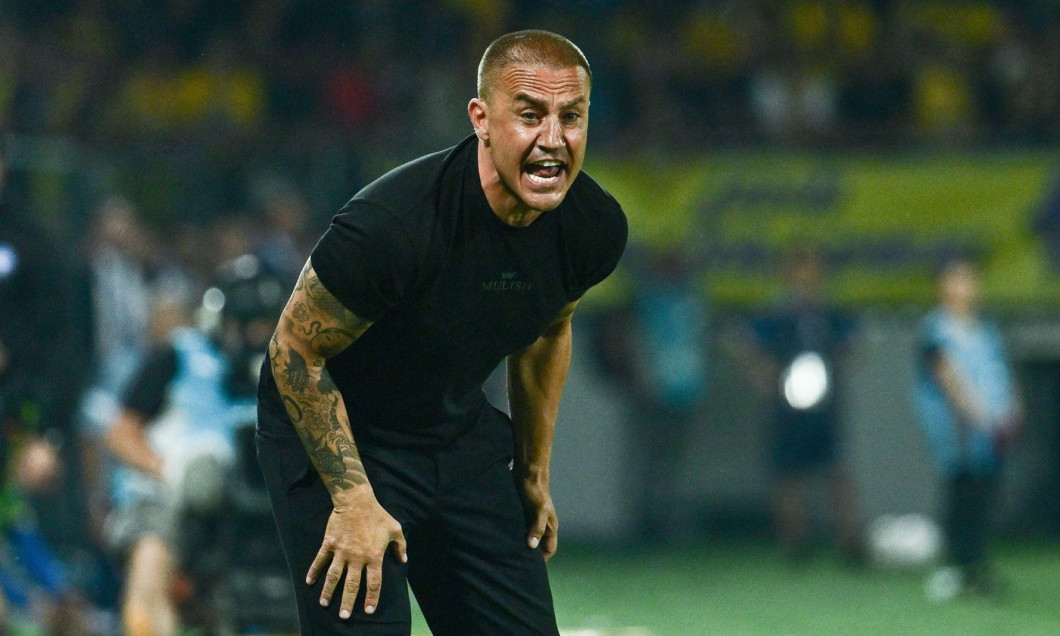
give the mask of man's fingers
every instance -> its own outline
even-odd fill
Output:
[[[399,531],[391,544],[391,549],[395,558],[396,558],[402,563],[407,563],[407,545],[403,533]]]
[[[527,545],[532,549],[536,549],[539,545],[542,539],[545,534],[547,517],[544,515],[539,515],[533,526],[529,529],[527,540]]]
[[[322,606],[328,607],[337,592],[341,594],[338,612],[340,619],[349,619],[353,614],[359,592],[363,585],[365,596],[364,611],[368,614],[374,613],[380,601],[383,578],[383,561],[387,556],[384,545],[377,544],[380,551],[358,549],[356,542],[352,547],[338,546],[330,533],[325,538],[307,574],[307,583],[313,585],[322,573],[324,574],[319,601]],[[379,534],[369,537],[371,544],[386,537],[396,559],[402,563],[407,561],[406,553],[407,545],[399,524],[392,520],[385,534]],[[341,590],[337,589],[345,571],[345,581]]]
[[[548,527],[543,538],[542,552],[546,561],[556,552],[558,543],[558,537],[556,531]]]
[[[306,582],[309,586],[315,583],[320,572],[325,566],[329,560],[332,554],[332,549],[329,541],[326,538],[309,568],[306,578]]]
[[[365,569],[365,575],[366,595],[364,608],[367,615],[374,613],[379,603],[382,580],[381,562],[375,562],[368,565]],[[354,603],[355,595],[349,599],[351,605]]]
[[[340,606],[339,616],[343,619],[349,618],[352,614],[353,607],[359,590],[361,579],[361,570],[348,569]]]
[[[345,568],[343,563],[340,563],[338,559],[333,559],[328,569],[324,578],[320,600],[321,606],[328,606]],[[359,583],[359,576],[349,576],[346,587],[348,590],[351,578],[354,582],[354,589]]]

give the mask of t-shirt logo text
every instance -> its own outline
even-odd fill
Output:
[[[482,291],[529,291],[533,289],[533,283],[516,280],[516,272],[502,271],[499,280],[485,281],[482,284]]]

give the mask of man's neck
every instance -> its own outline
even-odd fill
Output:
[[[514,227],[526,227],[530,225],[542,214],[542,210],[535,210],[528,207],[524,204],[505,186],[491,160],[488,151],[480,142],[478,152],[478,170],[481,185],[487,201],[494,214],[505,224]]]

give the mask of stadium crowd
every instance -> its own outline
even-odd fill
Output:
[[[377,168],[451,142],[467,131],[463,113],[478,52],[494,32],[531,25],[557,30],[582,43],[599,80],[593,95],[593,145],[606,153],[689,153],[704,148],[790,145],[796,147],[904,147],[909,144],[1043,144],[1060,136],[1060,88],[1051,80],[1060,68],[1060,3],[1049,1],[758,0],[753,2],[677,0],[660,5],[622,0],[582,0],[573,3],[451,0],[440,2],[181,1],[156,3],[61,0],[46,3],[12,0],[0,8],[0,130],[13,134],[12,170],[31,162],[91,165],[75,178],[80,193],[133,173],[124,185],[155,225],[179,218],[211,218],[215,207],[245,207],[249,181],[262,172],[285,171],[304,186],[313,210],[330,209]],[[61,212],[84,223],[94,196],[81,196]]]
[[[495,31],[530,24],[562,31],[583,45],[602,81],[593,101],[598,140],[618,146],[647,143],[663,148],[700,143],[787,139],[887,141],[955,134],[970,139],[1054,140],[1060,127],[1060,104],[1052,77],[1060,63],[1060,4],[1050,1],[757,0],[748,2],[676,0],[660,4],[612,0],[586,0],[570,3],[503,1],[387,2],[233,1],[123,2],[11,0],[0,9],[0,121],[6,130],[101,141],[143,137],[254,138],[266,131],[292,143],[311,130],[329,130],[355,144],[447,138],[461,119],[433,111],[449,95],[465,96],[469,88],[448,68],[474,68],[474,55]],[[411,122],[412,128],[393,129],[397,120]]]

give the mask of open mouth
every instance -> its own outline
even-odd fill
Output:
[[[557,183],[560,179],[565,169],[563,162],[556,160],[544,160],[544,161],[527,164],[524,168],[524,171],[531,183],[545,186]]]

